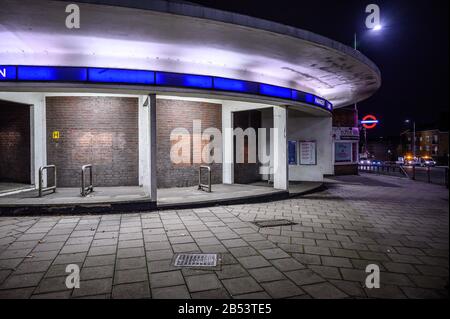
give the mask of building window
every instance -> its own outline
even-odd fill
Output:
[[[439,140],[438,135],[433,135],[433,144],[438,144]]]
[[[430,150],[430,146],[428,145],[425,146],[427,152],[431,151]]]
[[[438,155],[438,146],[434,146],[433,151],[433,155]]]
[[[431,139],[431,136],[427,135],[429,136],[426,136],[426,142],[429,143],[430,143]]]
[[[420,141],[421,143],[423,141],[423,137],[421,135],[419,139]]]

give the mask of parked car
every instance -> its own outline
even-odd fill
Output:
[[[404,165],[409,166],[420,166],[420,160],[418,159],[406,159]]]
[[[436,166],[436,161],[435,161],[431,158],[421,158],[420,161],[420,166],[425,167],[432,167]]]
[[[372,165],[381,166],[383,165],[383,162],[381,160],[377,160],[375,159],[371,161],[371,163]]]

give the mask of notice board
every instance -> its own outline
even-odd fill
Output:
[[[300,141],[299,144],[300,161],[300,165],[317,165],[317,155],[316,142],[314,141]]]

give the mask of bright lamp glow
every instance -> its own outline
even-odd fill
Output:
[[[376,25],[373,29],[374,31],[378,31],[382,29],[382,25]]]

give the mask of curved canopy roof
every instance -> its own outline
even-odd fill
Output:
[[[51,65],[143,69],[217,76],[278,85],[312,93],[327,99],[337,108],[367,99],[382,85],[380,71],[373,62],[357,51],[337,42],[307,31],[251,17],[183,3],[160,1],[134,1],[94,0],[78,2],[81,10],[81,29],[68,29],[65,25],[67,2],[42,0],[0,0],[0,37],[2,41],[0,48],[0,64],[23,65]]]

